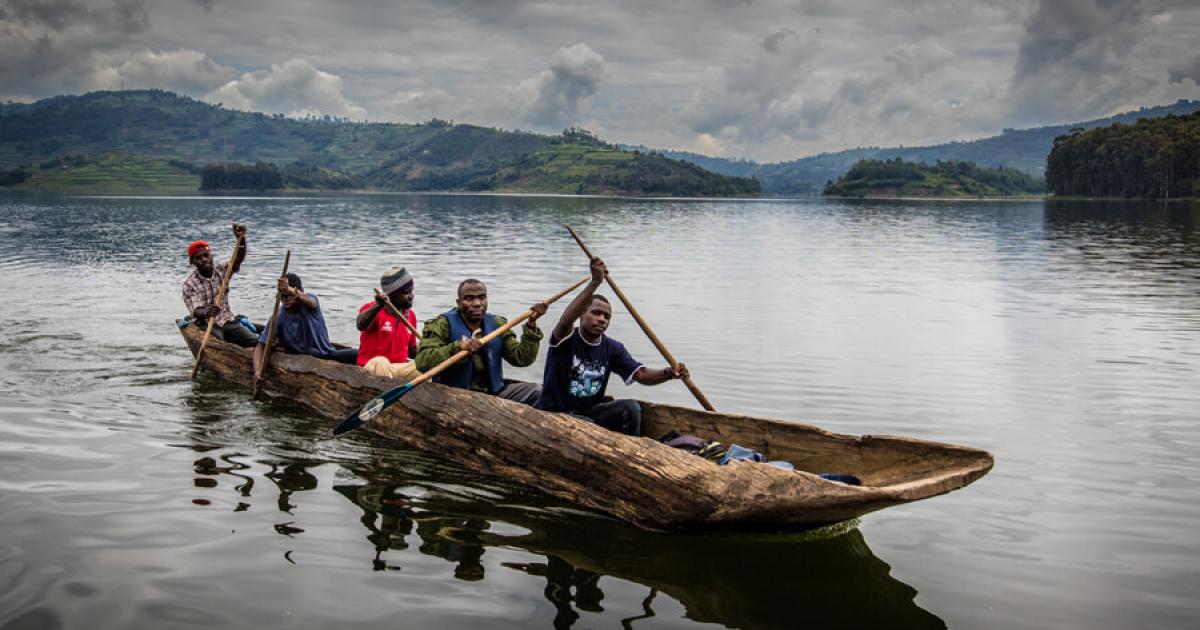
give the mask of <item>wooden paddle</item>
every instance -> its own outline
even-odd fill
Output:
[[[384,305],[395,318],[403,322],[403,323],[411,332],[414,337],[419,337],[419,334],[416,328],[408,319],[405,315],[400,312],[398,308],[394,306],[389,297],[382,293],[380,289],[376,288],[375,291],[376,296],[384,296]]]
[[[674,371],[678,369],[679,364],[625,295],[613,280],[610,274],[606,272],[605,277],[607,282],[632,316]],[[686,386],[701,405],[708,411],[716,411],[705,396],[688,375],[683,379]],[[575,231],[568,225],[564,225],[589,259],[596,258]]]
[[[255,374],[252,399],[257,400],[261,394],[262,386],[262,380],[260,376],[264,377],[269,366],[273,344],[276,333],[276,322],[282,296],[282,292],[277,290],[277,297],[268,324],[268,334],[264,350],[261,368],[261,374]],[[286,251],[285,260],[280,278],[286,278],[290,261],[290,249]]]
[[[379,414],[387,407],[418,385],[428,381],[469,355],[469,351],[461,350],[433,368],[423,373],[409,383],[386,390],[346,416],[333,431],[334,435],[340,435],[358,428]],[[535,312],[531,308],[480,339],[480,344],[483,345],[504,334],[513,327],[529,318]],[[584,278],[542,302],[548,306],[587,282],[591,278]]]
[[[217,296],[215,301],[215,305],[220,307],[223,301],[225,293],[231,278],[234,273],[233,264],[242,246],[243,242],[244,236],[238,236],[233,255],[230,259]],[[208,318],[207,328],[202,340],[202,342],[196,354],[196,358],[191,377],[194,381],[196,377],[202,360],[203,354],[215,323],[216,316]]]

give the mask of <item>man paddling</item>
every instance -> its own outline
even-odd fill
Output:
[[[214,318],[213,335],[220,339],[245,347],[255,347],[259,335],[237,322],[230,306],[228,287],[220,306],[216,301],[226,273],[236,274],[247,253],[245,224],[234,223],[231,228],[238,239],[238,246],[232,259],[219,264],[214,264],[209,243],[202,240],[192,241],[187,250],[189,264],[196,267],[184,281],[182,289],[183,300],[196,325],[206,328],[208,318]]]
[[[301,279],[296,273],[288,273],[285,277],[279,278],[277,288],[281,296],[279,309],[275,318],[277,329],[275,338],[287,353],[304,354],[323,359],[352,364],[356,362],[358,350],[354,348],[335,349],[330,341],[326,324],[316,294],[304,290]],[[263,364],[270,330],[269,324],[259,336],[253,358],[255,385],[262,379]]]
[[[414,280],[404,267],[393,266],[384,272],[380,280],[381,293],[377,293],[375,300],[361,306],[355,327],[360,331],[360,345],[356,362],[372,375],[410,381],[419,374],[412,360],[416,354],[418,340],[407,325],[398,319],[388,305],[389,300],[414,329],[417,321],[415,313],[412,309],[414,297]]]
[[[533,383],[504,383],[502,359],[516,367],[529,366],[536,360],[543,334],[536,324],[536,320],[547,311],[546,303],[537,303],[530,308],[534,312],[524,324],[520,340],[511,330],[483,346],[478,339],[503,326],[507,319],[487,312],[488,302],[487,286],[473,277],[459,284],[456,307],[425,323],[420,346],[416,359],[416,368],[427,371],[461,350],[471,352],[472,356],[436,376],[433,381],[455,387],[466,388],[531,405],[538,399],[539,387]]]
[[[682,379],[689,375],[685,365],[680,364],[677,372],[670,368],[648,369],[634,359],[622,344],[604,334],[611,320],[612,310],[608,300],[594,292],[604,280],[606,268],[601,258],[592,258],[590,264],[591,280],[566,308],[551,334],[541,393],[536,405],[539,409],[573,414],[611,430],[634,436],[641,434],[641,409],[638,401],[629,399],[606,400],[605,392],[610,373],[616,373],[628,384],[635,381],[644,385],[656,385],[672,379]],[[577,319],[580,325],[573,327]]]

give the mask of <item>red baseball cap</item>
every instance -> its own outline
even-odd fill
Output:
[[[203,251],[208,251],[210,247],[209,243],[203,240],[196,240],[189,245],[187,251],[189,260],[197,254]]]

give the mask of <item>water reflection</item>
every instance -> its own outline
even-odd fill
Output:
[[[339,485],[334,488],[362,510],[361,520],[375,551],[372,562],[377,571],[394,567],[391,552],[409,549],[408,537],[415,532],[421,541],[420,552],[435,555],[455,564],[455,578],[481,580],[485,573],[480,561],[487,547],[519,548],[544,557],[544,561],[500,564],[504,568],[546,578],[544,596],[556,609],[554,628],[570,628],[582,613],[603,611],[602,577],[632,581],[652,589],[642,604],[648,617],[653,615],[652,598],[660,591],[681,602],[691,620],[742,628],[790,628],[802,625],[855,628],[872,627],[944,628],[942,620],[915,604],[916,590],[890,576],[890,567],[872,554],[861,533],[855,528],[786,535],[706,535],[649,533],[605,519],[573,517],[436,498],[416,499],[400,491],[412,481],[396,484]],[[491,531],[492,522],[503,523],[505,530],[520,529],[522,534]]]
[[[321,503],[329,487],[353,503],[371,552],[363,558],[375,572],[401,572],[416,560],[412,554],[445,560],[454,579],[466,582],[506,581],[504,571],[543,578],[540,595],[553,607],[553,628],[584,627],[605,609],[615,579],[645,588],[632,602],[628,592],[607,604],[614,610],[641,610],[643,614],[622,618],[625,628],[653,615],[665,596],[677,601],[692,621],[742,628],[791,628],[801,624],[851,628],[870,627],[944,628],[943,620],[915,604],[916,590],[890,576],[890,567],[872,554],[861,533],[851,526],[799,534],[775,535],[666,534],[646,532],[597,515],[579,512],[552,498],[499,479],[485,478],[422,453],[365,435],[358,441],[341,442],[336,454],[319,453],[328,423],[290,405],[261,405],[257,413],[245,413],[245,391],[216,382],[204,382],[183,396],[193,411],[190,448],[204,455],[194,462],[194,474],[212,488],[220,477],[231,477],[239,511],[247,510],[253,494],[272,500],[276,511],[294,517],[306,503]],[[363,482],[325,484],[315,471],[332,462]],[[305,527],[290,518],[273,524],[276,534],[305,538]],[[250,460],[237,452],[249,441],[269,445],[272,455]],[[519,550],[528,555],[515,561],[505,553],[489,560],[488,549]],[[259,478],[273,482],[264,495]]]

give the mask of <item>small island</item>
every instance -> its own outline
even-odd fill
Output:
[[[940,161],[932,165],[895,159],[888,160],[860,160],[836,181],[829,181],[824,190],[824,196],[862,198],[1038,198],[1044,194],[1045,186],[1043,181],[1015,169],[978,167],[974,162]]]

